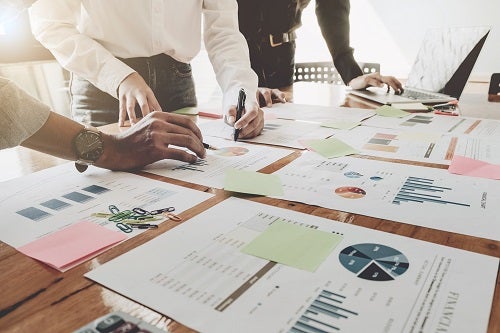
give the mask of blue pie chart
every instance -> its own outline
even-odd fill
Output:
[[[369,243],[363,243],[347,247],[340,252],[339,256],[339,260],[342,265],[358,277],[366,280],[379,281],[388,281],[393,280],[406,272],[409,267],[409,262],[406,256],[399,251],[391,247],[379,244]]]

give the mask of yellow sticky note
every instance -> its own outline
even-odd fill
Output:
[[[198,108],[194,107],[186,107],[182,108],[171,112],[173,113],[185,115],[198,115]]]
[[[356,149],[350,146],[342,141],[335,138],[327,138],[329,139],[324,139],[304,140],[303,143],[307,148],[314,151],[323,156],[327,158],[332,158],[344,156],[359,153]]]
[[[228,191],[259,195],[279,196],[284,194],[282,184],[279,176],[272,174],[265,174],[257,172],[232,169],[227,169],[225,173],[224,185],[224,189]]]
[[[374,110],[376,113],[381,116],[399,118],[403,117],[408,115],[409,113],[405,111],[399,109],[388,105],[384,105]]]
[[[281,220],[277,220],[271,224],[268,228],[248,244],[242,248],[242,252],[248,254],[304,270],[314,272],[333,250],[344,238],[340,235],[289,223]]]
[[[360,122],[344,121],[331,121],[322,123],[321,122],[321,126],[324,127],[339,129],[349,130],[362,124]]]

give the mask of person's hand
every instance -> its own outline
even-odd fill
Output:
[[[258,136],[262,132],[264,125],[264,114],[262,110],[258,106],[256,102],[248,102],[245,104],[245,108],[243,116],[235,123],[236,111],[236,105],[231,106],[225,116],[225,120],[226,124],[232,126],[236,129],[240,129],[239,138],[244,138],[249,139]]]
[[[349,86],[356,90],[361,89],[371,86],[378,87],[382,87],[385,83],[388,87],[388,91],[390,87],[394,90],[395,94],[401,94],[403,91],[403,87],[400,81],[395,78],[396,77],[390,76],[383,76],[376,72],[377,73],[372,73],[359,76],[353,79],[349,82]]]
[[[118,122],[119,126],[124,126],[124,124],[127,114],[132,125],[137,123],[135,108],[138,104],[144,117],[152,111],[162,111],[160,105],[151,89],[136,71],[125,78],[119,86],[118,90],[119,100],[119,118]]]
[[[206,152],[203,145],[201,132],[193,120],[186,116],[175,114],[156,111],[151,112],[134,125],[125,131],[119,134],[111,136],[107,135],[110,142],[105,142],[105,152],[95,165],[113,170],[127,170],[138,169],[144,166],[163,159],[172,159],[192,163],[205,156]],[[188,148],[193,154],[184,150],[171,147],[171,145]]]
[[[274,89],[263,87],[259,87],[257,93],[257,98],[261,107],[271,107],[273,103],[281,102],[282,103],[286,103],[285,93],[278,89]]]

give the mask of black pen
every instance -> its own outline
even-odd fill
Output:
[[[243,88],[239,90],[239,92],[236,110],[236,118],[235,123],[241,118],[244,108],[246,98],[246,94]],[[237,141],[239,135],[240,129],[235,129],[234,134],[234,141]]]
[[[203,141],[203,145],[205,149],[213,150],[217,150],[219,149],[211,145],[204,142]]]

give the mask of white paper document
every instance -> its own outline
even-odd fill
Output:
[[[284,149],[232,141],[214,137],[205,137],[206,143],[216,147],[218,150],[206,150],[207,154],[205,158],[191,164],[174,160],[165,160],[157,162],[146,167],[144,171],[159,175],[215,188],[223,188],[224,184],[224,178],[226,170],[231,169],[250,171],[257,171],[292,153],[292,151]]]
[[[120,231],[115,222],[109,221],[108,218],[95,216],[96,213],[110,214],[109,206],[113,205],[121,211],[139,208],[149,211],[172,207],[176,208],[173,212],[177,214],[196,205],[214,195],[178,186],[124,172],[116,172],[95,168],[90,168],[83,174],[78,173],[74,167],[74,163],[68,163],[8,181],[1,184],[0,205],[4,216],[0,220],[0,240],[16,248],[63,229],[80,221],[88,221],[96,223],[112,230]],[[131,233],[123,233],[130,238],[144,231],[135,229]],[[164,217],[154,223],[165,221]]]
[[[360,122],[376,114],[374,110],[370,109],[353,108],[333,106],[324,106],[288,103],[277,103],[269,107],[262,108],[266,115],[267,116],[273,116],[277,118],[285,119],[309,121],[318,123],[322,123],[334,121],[351,122]]]
[[[410,130],[394,129],[387,129],[364,126],[360,126],[348,131],[339,131],[334,137],[344,142],[357,149],[360,154],[372,156],[413,161],[443,164],[449,165],[454,155],[458,155],[495,164],[500,162],[500,140],[492,140],[486,137],[478,137],[466,135],[457,136],[449,134],[444,134],[437,132],[423,132]]]
[[[460,135],[464,134],[479,137],[500,137],[500,120],[473,118],[453,116],[446,116],[431,114],[423,114],[417,113],[411,114],[402,118],[395,118],[379,116],[374,116],[364,121],[362,125],[374,127],[433,132],[447,133],[456,135]]]
[[[263,131],[259,136],[251,139],[238,139],[242,141],[274,145],[277,146],[288,147],[300,149],[306,148],[301,142],[302,140],[313,139],[323,139],[329,137],[337,131],[331,128],[323,127],[318,123],[312,122],[278,119],[266,119]],[[200,124],[199,126],[204,136],[211,136],[233,140],[233,128],[227,125],[222,121],[211,121]]]
[[[396,221],[425,227],[500,241],[500,182],[494,180],[451,174],[448,170],[348,157],[333,159],[326,159],[316,154],[306,152],[300,157],[274,173],[280,176],[285,193],[281,198],[348,212]]]
[[[486,332],[491,308],[499,259],[492,257],[447,247],[240,199],[230,198],[171,230],[86,274],[91,279],[200,332],[309,332],[383,332],[390,333],[413,332]],[[245,254],[241,249],[277,221],[299,225],[341,235],[342,239],[314,273]]]

